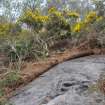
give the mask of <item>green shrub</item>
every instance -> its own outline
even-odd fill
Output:
[[[16,71],[11,71],[7,73],[3,78],[3,79],[0,80],[0,85],[1,89],[2,89],[6,87],[13,86],[11,85],[17,84],[15,83],[21,79],[21,78],[18,72]],[[2,95],[3,93],[2,92],[4,91],[1,91]]]
[[[98,32],[104,31],[105,29],[105,18],[103,17],[98,18],[97,20],[93,25],[94,29]]]
[[[0,37],[1,39],[10,37],[11,34],[12,36],[11,37],[18,35],[19,35],[19,34],[21,31],[21,26],[20,28],[19,24],[13,23],[0,23]]]
[[[0,99],[0,105],[13,105],[13,104],[8,102],[8,100],[4,99]]]
[[[7,41],[5,47],[4,52],[7,52],[7,54],[12,62],[15,61],[21,61],[27,59],[34,59],[38,60],[36,59],[43,57],[44,55],[45,57],[48,52],[47,45],[43,40],[44,39],[42,39],[37,35],[31,36],[31,35],[29,36],[25,36],[25,38],[23,37],[18,37],[18,39],[15,39],[11,41],[9,40]]]
[[[9,71],[8,73],[1,78],[0,79],[0,105],[13,105],[11,104],[10,104],[6,98],[5,97],[6,93],[5,95],[5,88],[14,86],[15,84],[16,86],[17,81],[21,80],[20,74],[16,71]]]

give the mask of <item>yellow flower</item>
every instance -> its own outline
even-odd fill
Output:
[[[34,19],[38,22],[42,22],[43,23],[48,21],[49,20],[48,16],[36,16],[36,19]]]
[[[81,28],[81,24],[79,23],[78,23],[74,26],[73,31],[74,32],[80,32]]]
[[[61,17],[62,15],[62,13],[58,11],[55,11],[54,13],[57,17]]]
[[[85,21],[86,24],[94,22],[97,18],[97,16],[96,12],[92,11],[86,16]]]
[[[48,13],[52,13],[58,10],[54,7],[51,8],[50,9],[49,8]]]
[[[83,27],[84,29],[85,25],[82,23],[84,22],[80,22],[76,24],[75,25],[72,29],[73,32],[80,32]]]
[[[102,18],[104,17],[100,16],[96,18],[98,19],[96,21],[98,22],[104,19]]]
[[[80,15],[78,13],[71,11],[66,13],[68,14],[67,15],[70,17],[78,18]]]
[[[97,12],[90,12],[87,16],[87,18],[92,18],[97,16],[96,13]]]

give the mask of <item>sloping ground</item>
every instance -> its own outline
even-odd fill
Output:
[[[105,72],[105,56],[103,55],[96,55],[98,56],[93,55],[95,56],[84,57],[69,61],[67,61],[56,66],[51,69],[32,82],[28,85],[21,89],[17,90],[17,91],[13,97],[9,100],[15,105],[105,105],[105,97],[101,92],[97,91],[92,91],[95,90],[90,88],[90,87],[97,82],[98,79],[100,74],[104,72]]]
[[[51,53],[49,57],[43,60],[41,60],[37,62],[29,62],[22,65],[23,68],[22,69],[18,75],[18,78],[20,78],[14,81],[15,82],[10,82],[9,85],[8,84],[5,88],[4,86],[4,92],[5,94],[4,95],[6,96],[2,97],[1,101],[2,100],[6,98],[8,98],[12,96],[14,92],[12,91],[14,91],[18,88],[22,88],[23,86],[28,85],[28,83],[40,76],[42,74],[49,70],[54,66],[65,61],[80,57],[87,56],[95,54],[105,54],[105,49],[91,49],[86,47],[85,45],[85,48],[83,44],[82,46],[75,48],[74,48],[70,50],[68,49],[61,53],[62,52],[58,53]],[[7,72],[4,72],[4,73],[0,75],[0,79],[3,79],[4,77],[4,81],[6,76],[7,76]],[[1,70],[5,71],[4,69]],[[11,77],[10,80],[8,81],[11,81]]]
[[[5,96],[10,97],[12,95],[12,91],[16,89],[17,88],[22,87],[20,86],[26,85],[30,82],[35,79],[39,76],[47,71],[54,66],[62,62],[72,59],[85,56],[96,54],[95,53],[93,49],[83,50],[76,48],[75,49],[69,50],[67,50],[61,53],[57,53],[53,54],[49,57],[44,60],[39,61],[32,63],[34,62],[29,62],[24,65],[23,66],[22,70],[20,71],[20,75],[21,79],[15,82],[8,87],[7,86],[6,91],[7,95]],[[0,76],[1,78],[5,77],[5,73]]]

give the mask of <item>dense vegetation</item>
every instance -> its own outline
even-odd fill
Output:
[[[9,84],[10,84],[20,79],[19,75],[16,72],[20,70],[22,65],[23,61],[30,60],[35,59],[33,60],[38,60],[45,57],[49,56],[51,51],[51,47],[58,43],[62,40],[64,40],[68,39],[73,48],[74,47],[78,45],[78,46],[82,43],[87,42],[89,48],[104,48],[105,46],[105,14],[104,10],[105,10],[104,0],[99,1],[95,1],[95,0],[92,2],[95,7],[93,9],[92,4],[88,4],[89,2],[87,0],[83,2],[78,0],[71,1],[67,0],[61,0],[62,2],[58,0],[54,2],[50,0],[48,0],[47,4],[48,5],[41,8],[41,1],[39,0],[39,2],[34,2],[37,0],[30,0],[23,3],[24,5],[19,14],[18,18],[14,16],[11,12],[11,5],[9,1],[8,2],[4,1],[0,1],[2,6],[2,3],[5,8],[6,8],[5,15],[3,13],[0,17],[0,53],[6,56],[6,60],[5,61],[9,67],[10,72],[8,73],[7,73],[6,77],[0,80],[0,98],[4,94],[1,92],[4,88],[6,85],[8,88]],[[81,3],[81,6],[83,6],[82,4],[86,2],[88,7],[79,7],[78,4]],[[13,69],[10,65],[10,64],[15,62],[16,63],[15,68],[15,72]],[[17,10],[20,10],[21,6],[18,5],[15,12],[15,14]],[[5,5],[6,2],[9,5]],[[66,5],[69,4],[68,8]],[[7,78],[9,79],[4,79]]]

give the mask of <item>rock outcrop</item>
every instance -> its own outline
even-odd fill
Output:
[[[98,80],[101,73],[105,72],[105,56],[103,55],[101,56],[93,56],[85,57],[69,61],[67,61],[58,65],[54,67],[50,70],[42,75],[27,86],[19,90],[17,90],[15,94],[10,100],[14,105],[105,105],[105,96],[99,91],[94,91],[90,88],[92,85],[97,83],[97,79]]]

